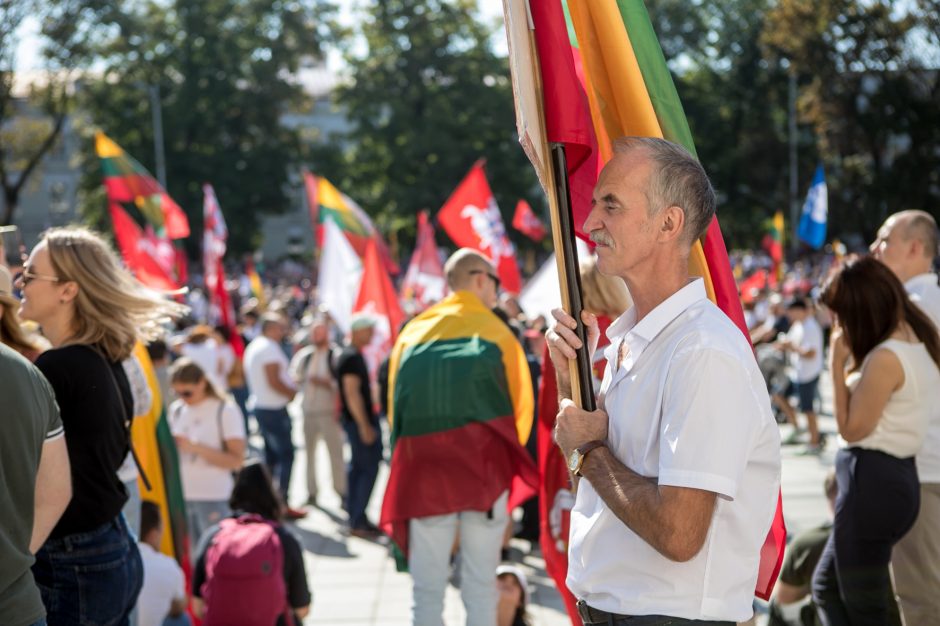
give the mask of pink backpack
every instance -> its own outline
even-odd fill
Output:
[[[203,626],[274,626],[282,613],[288,625],[293,623],[287,602],[287,590],[283,575],[284,558],[283,547],[276,530],[278,524],[253,514],[223,520],[206,553],[206,581],[200,589],[206,606]]]

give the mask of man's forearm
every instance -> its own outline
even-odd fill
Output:
[[[360,428],[366,426],[371,426],[368,419],[367,414],[362,398],[357,394],[353,395],[347,395],[347,406],[351,415],[356,423]]]
[[[581,470],[582,477],[587,480],[619,520],[665,557],[677,561],[687,561],[697,554],[709,526],[713,507],[691,507],[684,511],[673,502],[667,502],[656,479],[644,477],[623,465],[607,447],[601,447],[590,453]]]

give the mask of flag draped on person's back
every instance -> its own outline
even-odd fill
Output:
[[[622,136],[662,137],[685,147],[692,155],[696,154],[687,120],[644,4],[641,0],[597,0],[565,3],[561,0],[547,0],[529,3],[540,72],[547,141],[566,146],[568,178],[576,234],[584,238],[583,225],[590,210],[591,194],[600,169],[612,156],[612,140]],[[703,241],[695,243],[689,262],[690,274],[703,277],[707,294],[747,337],[747,329],[717,218],[713,220]],[[756,594],[768,598],[782,561],[786,533],[780,505],[762,551]],[[566,566],[548,541],[543,541],[547,567],[563,589]],[[550,437],[554,420],[549,415],[539,426],[539,437]],[[507,21],[507,31],[512,35],[514,26]],[[545,166],[532,160],[536,170]],[[525,48],[518,43],[511,53]],[[531,160],[534,151],[527,150]],[[566,8],[571,19],[566,21]]]
[[[403,329],[393,349],[389,366],[389,420],[391,428],[392,456],[388,483],[382,506],[380,525],[405,555],[408,551],[408,532],[411,519],[469,510],[487,511],[509,484],[509,510],[534,495],[538,479],[537,469],[523,446],[531,431],[534,401],[530,375],[524,352],[509,327],[470,292],[459,290],[411,320]]]
[[[485,175],[482,161],[478,161],[450,196],[438,213],[438,221],[453,241],[460,247],[466,247],[478,250],[490,258],[505,289],[517,295],[521,289],[521,279],[513,245],[508,238],[499,209]]]

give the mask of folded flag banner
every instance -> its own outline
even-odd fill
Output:
[[[644,136],[665,138],[683,146],[692,154],[696,154],[687,120],[644,4],[641,0],[603,0],[581,1],[547,0],[530,4],[547,140],[565,146],[574,224],[578,234],[584,238],[583,223],[590,209],[591,193],[601,167],[612,157],[612,140],[622,136]],[[690,273],[703,277],[708,295],[747,337],[743,313],[717,218],[711,224],[703,241],[697,242],[690,257]],[[778,498],[778,510],[762,551],[756,593],[768,599],[781,565],[786,534]],[[526,15],[513,6],[517,0],[504,0],[510,38],[521,32],[509,23],[512,17]],[[547,567],[557,581],[564,578],[564,572],[555,573],[563,564],[556,565],[546,554]],[[525,41],[510,42],[510,55],[525,54]],[[519,86],[527,83],[514,77],[517,102],[529,96],[518,94]],[[521,72],[528,68],[511,60],[511,67]],[[532,160],[537,170],[545,164]]]
[[[210,303],[218,320],[227,328],[230,334],[232,347],[237,356],[241,356],[244,351],[244,346],[237,328],[235,312],[226,284],[223,259],[227,249],[227,227],[212,185],[203,184],[204,197],[203,210],[204,223],[203,242],[204,276]]]
[[[401,552],[407,555],[409,519],[471,510],[488,511],[508,485],[510,510],[535,494],[538,479],[536,465],[523,447],[531,430],[533,415],[533,393],[526,355],[510,329],[471,292],[457,291],[411,320],[403,329],[391,353],[388,379],[392,453],[389,479],[381,510],[380,527],[391,537]]]
[[[254,262],[249,256],[246,260],[246,266],[245,270],[249,283],[250,290],[252,295],[257,301],[259,307],[262,311],[266,309],[266,299],[262,281],[257,271]]]
[[[400,272],[398,265],[393,260],[384,240],[365,211],[349,197],[341,192],[323,176],[315,176],[309,172],[304,172],[305,187],[312,223],[315,229],[318,245],[322,245],[326,220],[331,219],[338,226],[360,258],[364,257],[368,241],[374,240],[386,271],[395,276]]]
[[[401,285],[400,293],[403,303],[414,312],[424,310],[444,297],[446,284],[440,255],[435,242],[434,230],[427,211],[420,211],[417,220],[417,234],[415,248]]]
[[[534,241],[539,242],[546,236],[547,231],[545,226],[534,213],[530,205],[524,200],[520,199],[517,204],[512,224],[514,228]]]
[[[438,213],[438,221],[450,237],[458,246],[476,249],[491,259],[504,288],[511,293],[518,294],[521,289],[521,279],[513,245],[507,237],[502,217],[485,175],[482,161],[478,161],[454,191]]]
[[[803,207],[798,230],[798,238],[817,250],[821,248],[825,242],[827,229],[828,211],[828,195],[823,166],[819,165],[816,170]]]
[[[187,216],[148,171],[105,134],[99,131],[95,138],[96,151],[100,160],[109,202],[116,203],[133,203],[159,236],[171,239],[181,239],[189,236],[190,232]]]
[[[369,241],[363,262],[361,283],[353,310],[354,313],[367,313],[377,320],[372,341],[363,350],[371,374],[375,376],[382,361],[388,355],[397,336],[399,328],[404,320],[404,314],[400,305],[396,291],[380,259],[375,241]]]
[[[783,281],[783,255],[785,226],[783,212],[778,210],[768,225],[768,231],[765,235],[762,242],[762,246],[770,257],[773,263],[773,267],[770,277],[770,284],[774,287]]]

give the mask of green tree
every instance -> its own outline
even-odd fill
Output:
[[[344,147],[341,153],[325,154],[322,148],[311,154],[311,168],[327,176],[376,216],[378,226],[400,241],[402,253],[411,249],[417,212],[422,209],[437,210],[478,158],[485,158],[487,174],[511,237],[522,243],[509,226],[517,198],[525,198],[536,207],[543,204],[537,181],[516,139],[512,92],[507,61],[493,53],[491,41],[501,24],[486,25],[476,16],[474,0],[374,0],[368,4],[356,31],[366,49],[347,51],[350,81],[336,93],[337,104],[347,111],[353,128],[342,140]]]
[[[299,157],[297,132],[281,124],[283,114],[304,104],[306,96],[295,78],[303,60],[320,56],[320,45],[327,35],[332,6],[322,0],[213,0],[164,2],[153,0],[146,2],[106,2],[119,8],[109,19],[87,24],[97,34],[93,51],[103,69],[100,78],[85,82],[80,101],[96,124],[153,172],[153,135],[149,89],[158,87],[164,127],[168,192],[188,212],[193,232],[188,244],[191,254],[198,254],[201,239],[202,183],[212,182],[230,229],[229,247],[235,254],[254,249],[260,241],[259,224],[261,214],[283,212],[289,208],[288,173]],[[83,207],[88,215],[102,211],[99,175],[90,142],[84,154],[89,155]],[[102,0],[85,0],[86,7]]]
[[[780,0],[768,16],[765,40],[775,55],[788,57],[801,78],[800,113],[813,128],[828,169],[830,233],[859,233],[870,238],[885,217],[892,212],[912,208],[927,210],[937,215],[940,196],[940,74],[937,70],[940,47],[940,4],[936,0],[901,3],[887,1],[825,0]]]

